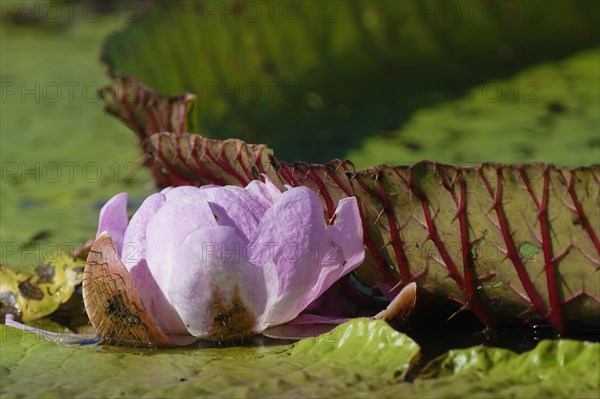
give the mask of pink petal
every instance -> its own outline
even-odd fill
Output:
[[[254,180],[248,184],[244,189],[253,196],[256,200],[261,202],[266,210],[268,209],[282,193],[270,180],[264,173],[262,176],[265,181],[264,183],[258,180]]]
[[[160,193],[164,195],[167,200],[173,197],[190,194],[196,194],[199,189],[198,187],[192,186],[179,186],[177,187],[168,187],[162,190],[161,191]]]
[[[326,227],[332,241],[329,245],[326,255],[322,262],[322,266],[317,281],[312,288],[308,297],[313,300],[319,297],[330,287],[343,276],[355,269],[364,261],[365,254],[364,250],[362,224],[356,198],[350,197],[340,201],[335,214],[335,221],[333,225]]]
[[[186,328],[178,314],[169,302],[156,282],[149,269],[146,260],[146,231],[148,223],[166,202],[165,196],[161,193],[155,193],[148,197],[142,204],[133,216],[124,235],[124,244],[122,254],[122,262],[130,273],[140,297],[145,306],[159,326],[169,337],[179,343],[176,335],[187,335],[186,339],[191,342]]]
[[[162,290],[156,282],[147,265],[146,260],[141,260],[136,266],[131,269],[130,274],[140,297],[144,305],[163,332],[179,345],[185,345],[193,342],[197,339],[190,336],[181,318],[173,306],[168,300]]]
[[[246,241],[238,236],[234,228],[220,226],[215,228],[202,228],[189,235],[173,260],[173,275],[169,287],[168,296],[186,325],[190,333],[201,338],[226,340],[256,333],[259,320],[264,311],[270,296],[266,286],[262,268],[258,267],[247,261],[245,251]]]
[[[333,225],[327,227],[329,234],[331,234],[333,243],[340,248],[347,263],[358,264],[363,262],[365,253],[364,250],[363,238],[362,221],[357,201],[355,197],[348,197],[340,200],[335,213],[335,220]]]
[[[334,245],[325,223],[321,201],[314,192],[305,187],[297,187],[283,193],[266,213],[260,223],[256,236],[258,241],[254,244],[250,259],[261,266],[270,263],[275,265],[279,279],[278,299],[268,312],[265,322],[266,326],[270,326],[285,323],[293,319],[332,284],[348,272],[357,266],[356,261],[361,256],[355,256],[352,262],[345,261],[342,250]],[[362,234],[352,238],[359,238],[362,246]],[[341,216],[345,218],[348,211],[344,211]]]
[[[107,231],[113,240],[116,249],[119,254],[121,253],[124,235],[128,224],[127,209],[127,202],[128,196],[125,192],[113,196],[101,209],[99,217],[99,223],[96,238],[103,232]]]
[[[288,323],[271,327],[262,332],[262,335],[272,338],[281,339],[296,340],[319,336],[330,331],[336,326],[352,319],[350,318],[326,317],[317,315],[303,314]]]
[[[315,313],[324,316],[342,316],[351,315],[355,316],[357,313],[357,306],[354,302],[343,290],[341,280],[339,280],[318,297],[305,308],[304,312],[311,313]]]
[[[164,205],[165,201],[164,195],[160,193],[156,193],[149,196],[141,205],[132,217],[126,230],[123,239],[123,248],[121,254],[122,261],[129,272],[141,261],[146,260],[146,229],[149,222],[160,208]]]
[[[239,235],[247,240],[246,242],[250,241],[254,235],[260,220],[268,208],[247,191],[242,188],[231,186],[224,187],[211,187],[199,191],[199,194],[208,202],[211,209],[217,218],[219,226],[225,226],[234,227]]]
[[[260,223],[256,235],[256,241],[251,252],[251,260],[256,263],[262,265],[273,263],[277,271],[279,282],[278,300],[270,310],[266,320],[269,325],[282,324],[295,318],[302,309],[305,291],[316,282],[322,256],[320,249],[322,242],[326,240],[326,233],[322,207],[319,199],[310,189],[302,187],[284,192],[275,202],[272,207],[268,209]]]
[[[179,252],[187,236],[198,229],[216,227],[217,224],[207,202],[197,194],[183,194],[169,198],[167,193],[167,201],[156,213],[149,222],[146,229],[146,258],[148,266],[157,283],[162,289],[168,299],[168,295],[165,291],[169,285],[173,268]],[[174,188],[171,192],[178,189]]]

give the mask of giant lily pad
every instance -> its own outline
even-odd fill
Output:
[[[106,347],[67,347],[45,342],[38,336],[4,326],[0,326],[3,345],[1,363],[2,380],[0,386],[3,397],[36,397],[45,396],[76,397],[148,397],[204,395],[214,397],[253,397],[259,395],[324,396],[345,393],[349,395],[373,392],[384,386],[400,382],[418,355],[419,347],[407,336],[392,330],[385,322],[357,319],[319,337],[308,338],[293,345],[242,348],[234,347],[179,350],[123,350]]]
[[[96,90],[110,81],[103,75],[103,69],[97,58],[101,42],[106,35],[126,23],[131,16],[131,9],[102,18],[96,5],[68,3],[62,10],[58,1],[44,3],[35,2],[3,3],[2,12],[29,11],[30,15],[43,15],[53,18],[59,13],[71,23],[59,29],[44,29],[31,26],[16,26],[0,23],[0,66],[2,85],[2,104],[0,156],[2,160],[0,202],[2,248],[0,252],[0,263],[5,263],[32,274],[37,264],[57,249],[72,251],[91,238],[97,227],[99,208],[113,193],[128,190],[134,207],[152,190],[150,175],[139,164],[139,153],[133,136],[127,137],[129,130],[103,113]]]
[[[200,2],[163,2],[144,16],[139,22],[110,37],[104,47],[103,59],[114,76],[133,75],[163,95],[196,94],[198,101],[197,112],[192,118],[192,131],[216,138],[236,137],[275,148],[282,159],[320,162],[345,155],[348,149],[359,147],[362,138],[382,130],[401,126],[415,109],[459,97],[481,82],[511,75],[522,68],[537,62],[559,59],[576,51],[598,45],[599,3],[586,1],[553,1],[549,8],[536,3],[455,1],[450,4],[440,1],[384,1],[279,2],[275,4],[229,1],[207,4]],[[517,89],[523,99],[532,91],[525,80]],[[154,123],[161,124],[161,118],[150,118]],[[145,126],[138,125],[133,128],[138,132]],[[394,163],[405,161],[399,157]]]
[[[149,114],[166,122],[171,132],[156,133],[151,125],[140,131],[145,150],[155,158],[154,171],[160,185],[223,184],[245,185],[263,173],[281,187],[306,185],[320,194],[326,214],[331,217],[338,201],[347,196],[357,196],[361,203],[366,245],[369,251],[366,264],[358,272],[358,277],[366,286],[380,286],[382,291],[402,282],[417,280],[423,288],[438,297],[450,298],[476,313],[486,325],[518,319],[537,322],[544,320],[562,332],[581,324],[598,325],[600,311],[598,279],[589,278],[597,273],[600,251],[598,220],[599,165],[570,169],[540,163],[510,165],[490,164],[458,167],[429,162],[400,166],[382,165],[356,172],[352,164],[346,161],[333,161],[326,164],[287,163],[278,160],[267,146],[247,144],[239,140],[215,140],[183,132],[186,118],[185,98],[162,98],[133,79],[120,79],[118,85],[126,88],[131,97],[119,99],[114,87],[107,90],[108,107],[131,125],[144,126],[143,122]],[[165,104],[175,105],[179,112],[174,113]],[[158,101],[145,102],[148,97]]]
[[[533,350],[520,354],[501,349],[479,347],[452,351],[433,361],[420,373],[416,363],[420,349],[409,337],[394,330],[384,322],[357,319],[340,326],[328,334],[303,340],[291,345],[241,348],[235,347],[164,350],[129,350],[107,347],[69,347],[44,341],[38,336],[0,325],[2,346],[0,391],[3,397],[150,397],[177,396],[244,397],[327,397],[331,396],[368,397],[428,396],[435,397],[596,397],[600,392],[600,344],[572,341],[543,341]],[[412,370],[412,383],[404,381],[408,371]]]
[[[466,164],[490,161],[503,162],[524,162],[533,160],[553,163],[564,166],[576,166],[600,162],[600,98],[597,93],[600,82],[600,50],[594,49],[573,56],[559,62],[546,63],[532,67],[506,80],[488,82],[469,89],[467,94],[431,108],[423,108],[413,114],[401,129],[366,139],[360,148],[349,152],[347,156],[360,168],[382,163],[404,163],[415,162],[425,158],[443,162]]]
[[[451,351],[430,364],[423,374],[414,384],[414,393],[434,397],[460,398],[467,397],[487,398],[510,397],[526,398],[557,397],[597,398],[600,393],[600,344],[587,342],[564,340],[553,341],[546,340],[539,343],[535,349],[520,355],[504,349],[477,347]]]
[[[221,39],[246,32],[257,37],[238,50],[232,42],[217,58],[196,19],[208,17],[196,10],[166,9],[149,14],[140,25],[115,35],[107,41],[104,58],[114,76],[132,72],[164,93],[195,92],[163,97],[130,76],[118,77],[112,86],[102,90],[107,109],[125,121],[139,136],[146,152],[156,158],[152,169],[160,186],[188,184],[246,184],[264,172],[279,185],[307,185],[321,195],[325,212],[330,218],[338,200],[351,194],[360,198],[369,257],[356,275],[366,287],[378,287],[381,294],[398,283],[417,280],[421,288],[440,298],[449,298],[477,314],[488,326],[520,319],[529,322],[546,321],[562,332],[584,324],[598,325],[600,312],[598,279],[588,278],[597,274],[600,252],[597,197],[599,188],[598,165],[570,170],[542,164],[505,165],[491,164],[457,167],[426,162],[400,167],[383,165],[357,172],[350,162],[336,161],[320,165],[281,162],[268,147],[235,140],[212,140],[185,132],[199,130],[212,134],[211,117],[229,115],[228,102],[211,105],[196,82],[226,81],[238,64],[229,59],[258,53],[258,61],[270,53],[262,48],[261,24],[247,26],[241,22],[234,34],[224,29]],[[419,156],[430,158],[439,153],[441,159],[464,163],[476,160],[527,161],[533,159],[576,165],[597,163],[598,100],[590,81],[597,81],[597,50],[560,63],[539,66],[501,83],[492,81],[472,89],[478,94],[475,102],[470,93],[456,104],[445,104],[433,119],[425,112],[420,120],[428,122],[411,136],[400,130],[394,140]],[[326,39],[343,47],[341,25],[363,37],[377,37],[378,29],[391,32],[398,5],[360,3],[343,9],[339,26],[327,28]],[[512,48],[544,47],[536,33],[523,35],[525,26],[506,26],[489,40]],[[155,40],[162,46],[143,45],[136,33],[157,25],[150,22],[163,11],[174,20],[186,21],[169,36],[163,35]],[[468,73],[472,83],[500,73],[486,63],[495,57],[469,57],[481,43],[476,40],[459,53],[469,59]],[[421,70],[428,79],[441,79],[439,98],[465,77],[461,59],[441,71]],[[203,73],[192,73],[188,68],[197,61],[187,55],[188,48],[174,45],[177,35],[204,38],[195,44],[212,63],[204,63]],[[131,56],[152,57],[167,49],[172,53],[171,74],[156,73],[150,63],[139,63]],[[584,3],[562,3],[541,13],[538,28],[555,24],[554,12],[579,13]],[[389,164],[406,163],[401,151],[393,159],[385,147],[390,140],[373,138],[380,145],[358,161],[383,158]],[[381,56],[396,47],[375,46],[369,66],[376,69],[399,58]],[[287,128],[278,117],[277,128],[321,149],[319,140]],[[427,32],[438,43],[440,24],[421,20],[419,38]],[[316,70],[308,62],[277,70],[276,76],[289,78],[303,68]],[[435,45],[411,59],[415,66],[441,54]],[[301,29],[282,27],[282,40],[312,37]],[[389,104],[374,95],[368,103],[360,99],[361,109],[350,114],[369,114],[369,104]],[[461,28],[470,34],[493,28],[483,20],[480,25]],[[238,75],[260,81],[261,68],[253,68]],[[544,59],[541,51],[527,54],[517,51],[516,59]],[[294,57],[274,57],[275,65],[288,65]],[[246,105],[234,104],[246,122],[254,119],[240,110]],[[236,125],[236,137],[254,131]],[[560,45],[583,37],[565,35]],[[193,111],[197,100],[201,105],[199,122]],[[351,108],[352,95],[344,95],[342,103]],[[334,66],[336,58],[335,46],[328,46]],[[401,86],[396,92],[397,99],[407,99]],[[311,54],[308,39],[301,54]],[[452,36],[444,43],[464,43]],[[429,86],[417,87],[417,95],[427,91]],[[284,134],[288,144],[301,148]],[[388,90],[395,86],[386,80]],[[463,141],[453,145],[459,135]]]

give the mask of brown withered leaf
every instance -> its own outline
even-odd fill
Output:
[[[84,272],[83,281],[83,295],[86,311],[95,330],[103,342],[119,345],[132,346],[163,347],[176,345],[157,325],[142,303],[129,273],[123,264],[108,233],[102,233],[91,247]]]

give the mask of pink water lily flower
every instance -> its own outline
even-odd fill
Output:
[[[109,234],[122,261],[130,275],[141,300],[155,323],[167,336],[190,337],[176,342],[187,343],[198,338],[223,340],[267,332],[270,328],[298,320],[306,320],[306,314],[297,319],[301,312],[335,282],[361,264],[364,259],[363,232],[357,201],[352,197],[340,200],[332,223],[325,219],[322,205],[317,195],[306,187],[287,188],[283,193],[266,178],[266,182],[254,181],[244,188],[231,186],[179,187],[165,189],[148,197],[129,221],[126,214],[127,194],[122,192],[109,200],[100,212],[98,236]]]

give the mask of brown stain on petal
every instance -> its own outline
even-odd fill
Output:
[[[117,345],[147,347],[157,347],[174,346],[175,344],[156,324],[144,306],[131,278],[120,258],[109,235],[103,233],[93,244],[90,249],[84,270],[82,288],[85,307],[89,318],[96,332],[103,342]]]
[[[234,289],[230,300],[224,300],[216,287],[212,287],[211,300],[212,305],[211,314],[212,323],[209,328],[209,338],[224,341],[245,337],[256,334],[256,316],[246,306],[240,296],[237,284]]]

